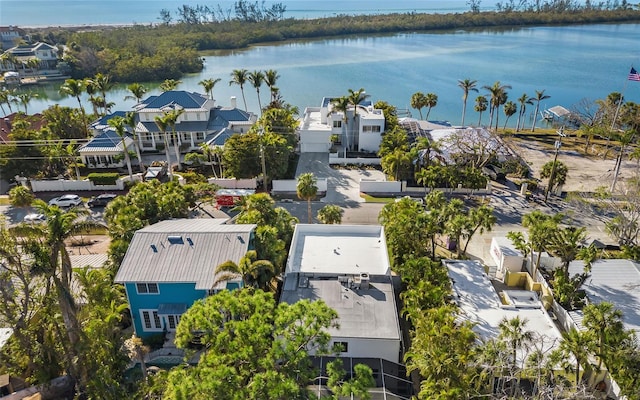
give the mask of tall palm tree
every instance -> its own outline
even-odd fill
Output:
[[[415,155],[418,161],[417,162],[418,166],[422,166],[429,167],[431,160],[431,153],[441,153],[442,151],[439,145],[435,142],[431,140],[427,137],[419,137],[412,145],[412,150],[416,153]]]
[[[38,97],[38,94],[30,91],[29,92],[19,93],[17,96],[18,101],[23,105],[25,114],[28,114],[27,109],[27,107],[31,100]]]
[[[526,330],[526,326],[529,321],[525,318],[521,318],[518,316],[511,319],[503,319],[499,324],[499,338],[507,342],[510,348],[513,365],[517,367],[517,350],[522,347],[527,347],[533,339],[533,331]]]
[[[108,125],[114,128],[115,132],[120,138],[130,179],[130,182],[133,182],[133,177],[130,157],[128,149],[126,144],[125,137],[126,139],[125,119],[119,115],[108,120]]]
[[[244,86],[247,81],[249,72],[245,69],[234,69],[231,74],[232,79],[229,81],[229,85],[235,84],[240,87],[243,99],[244,106],[245,111],[247,111],[247,105],[245,96],[244,91]]]
[[[239,261],[237,264],[231,260],[229,260],[217,266],[215,272],[220,275],[216,279],[214,286],[222,282],[233,279],[240,275],[244,287],[256,287],[265,290],[271,289],[270,283],[275,273],[274,265],[269,260],[258,260],[256,250],[249,250]]]
[[[344,157],[347,158],[347,148],[349,143],[348,132],[348,117],[347,112],[349,108],[350,101],[348,97],[343,96],[338,98],[332,99],[331,103],[333,110],[337,112],[341,112],[343,116],[343,125],[342,129],[346,144],[344,146]]]
[[[126,100],[130,99],[134,99],[136,101],[136,105],[140,103],[144,95],[148,92],[147,88],[143,85],[139,83],[132,83],[127,86],[127,90],[131,93],[131,95],[127,95],[124,99]]]
[[[417,92],[412,95],[410,102],[410,106],[413,108],[418,110],[420,115],[420,118],[422,121],[423,117],[421,109],[426,106],[426,99],[425,95],[421,92]]]
[[[428,120],[432,108],[436,106],[438,101],[438,97],[436,94],[432,93],[427,93],[425,97],[425,106],[429,108],[428,109],[427,114],[425,120]]]
[[[163,92],[167,92],[175,90],[182,82],[183,81],[172,79],[167,79],[161,83],[160,86],[160,90]]]
[[[625,328],[622,320],[623,314],[621,310],[615,308],[612,303],[604,302],[599,303],[593,303],[588,305],[583,309],[584,315],[583,323],[589,330],[595,334],[597,342],[598,365],[596,369],[600,370],[603,362],[607,357],[610,351],[615,348],[621,341],[625,339]]]
[[[276,86],[277,81],[280,77],[277,71],[272,69],[270,69],[264,72],[264,81],[270,90],[271,96],[271,102],[275,101],[278,92],[278,88]]]
[[[168,171],[169,177],[171,181],[173,177],[171,164],[170,160],[169,145],[167,134],[168,122],[165,115],[161,116],[155,116],[155,122],[162,135],[164,143],[166,160]]]
[[[172,134],[172,139],[175,153],[177,161],[178,170],[181,170],[180,154],[179,147],[179,141],[178,133],[176,133],[176,125],[180,117],[184,113],[184,109],[172,109],[174,110],[164,112],[165,123],[171,128]]]
[[[86,77],[83,81],[86,93],[89,95],[89,101],[92,105],[93,109],[93,114],[97,116],[99,114],[97,102],[95,100],[95,96],[98,92],[98,91],[95,84],[92,79]]]
[[[562,333],[562,338],[560,342],[559,349],[566,357],[573,356],[575,360],[575,376],[576,388],[580,383],[580,375],[581,365],[586,365],[592,352],[593,342],[591,337],[588,332],[582,332],[573,328],[569,332]]]
[[[296,192],[298,197],[302,200],[306,200],[308,208],[308,222],[309,224],[313,223],[312,218],[311,199],[315,199],[318,191],[317,180],[313,173],[305,173],[298,176],[296,188]]]
[[[504,106],[503,110],[506,117],[505,122],[503,128],[504,131],[508,122],[509,118],[515,114],[517,110],[517,105],[513,101],[509,101],[504,104]]]
[[[351,89],[348,89],[349,93],[348,98],[349,98],[349,102],[354,108],[354,114],[353,119],[354,123],[352,125],[352,137],[353,141],[349,140],[348,146],[352,147],[354,145],[357,116],[358,115],[357,110],[358,105],[371,96],[367,94],[363,88],[358,89],[360,90],[355,91]]]
[[[475,103],[474,110],[479,113],[478,127],[482,125],[481,124],[482,113],[487,110],[488,101],[485,96],[479,96],[475,99]]]
[[[212,158],[214,155],[214,148],[207,143],[203,142],[199,144],[199,146],[204,155],[207,157],[208,161],[211,165],[213,176],[217,179],[218,177],[215,170],[215,166],[213,162]]]
[[[140,145],[139,141],[139,137],[136,132],[137,118],[135,112],[126,112],[124,119],[125,124],[130,128],[133,141],[136,152],[136,155],[140,169],[143,174],[145,173],[145,169],[141,155]]]
[[[534,132],[535,130],[539,108],[540,102],[543,100],[550,98],[550,96],[544,94],[545,90],[540,91],[536,90],[534,95],[536,96],[531,99],[535,102],[535,108],[533,121],[532,125],[531,132]]]
[[[106,94],[108,90],[110,90],[113,85],[110,81],[110,76],[102,73],[97,73],[92,80],[93,84],[94,84],[96,89],[100,92],[104,101],[103,106],[105,114],[108,113],[108,103],[106,99]]]
[[[497,81],[491,86],[484,85],[483,88],[489,92],[490,96],[489,102],[490,120],[489,127],[491,128],[493,124],[493,120],[494,114],[496,117],[496,127],[497,125],[497,111],[500,106],[506,102],[507,96],[506,89],[511,89],[511,85],[502,85],[500,81]]]
[[[83,123],[86,137],[90,136],[89,135],[86,113],[81,101],[81,96],[84,91],[86,87],[86,82],[82,80],[68,79],[60,86],[59,92],[64,95],[71,96],[75,97],[77,101],[82,114],[83,119]]]
[[[411,163],[411,159],[409,153],[400,148],[396,148],[390,153],[384,156],[381,160],[381,164],[385,173],[394,177],[394,180],[397,181],[400,179],[400,172],[405,170],[406,167]]]
[[[205,79],[197,83],[204,87],[205,92],[209,95],[209,98],[213,100],[213,90],[216,84],[220,82],[222,78],[215,78],[217,79],[209,78],[210,79]]]
[[[247,77],[248,80],[256,90],[260,113],[262,110],[260,95],[260,88],[264,82],[265,77],[263,72],[258,70],[254,70],[254,71],[249,73]]]
[[[524,118],[526,110],[526,104],[532,104],[532,102],[528,95],[526,93],[522,93],[524,94],[518,98],[517,101],[518,102],[520,106],[518,114],[518,118],[516,126],[516,132],[518,132],[521,128],[521,122],[523,126],[524,124]]]
[[[7,104],[9,108],[10,113],[12,113],[11,102],[12,95],[12,91],[8,89],[3,87],[4,88],[0,88],[0,108],[5,116],[9,115],[5,111],[3,104]]]
[[[463,98],[462,96],[463,101],[462,120],[461,125],[464,126],[465,122],[466,109],[469,92],[478,92],[478,89],[476,88],[477,82],[476,80],[472,80],[468,78],[463,80],[458,80],[458,85],[463,91]]]

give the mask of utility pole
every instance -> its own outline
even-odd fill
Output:
[[[562,138],[566,136],[564,133],[564,125],[556,132],[559,136],[559,139],[555,141],[554,148],[555,146],[555,152],[550,175],[549,180],[545,193],[545,202],[547,202],[550,191],[555,177],[556,167],[559,150],[562,144]]]

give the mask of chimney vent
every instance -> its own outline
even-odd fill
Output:
[[[230,99],[231,108],[237,108],[237,100],[236,96],[231,96]]]

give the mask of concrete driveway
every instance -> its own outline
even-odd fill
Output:
[[[318,178],[327,178],[327,195],[321,201],[326,203],[337,204],[348,206],[353,206],[364,201],[360,196],[359,184],[361,179],[368,179],[385,180],[384,174],[380,171],[374,170],[369,170],[333,169],[329,164],[329,157],[328,153],[301,153],[296,172],[296,177],[301,174],[311,172]]]

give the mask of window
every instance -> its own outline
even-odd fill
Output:
[[[167,317],[169,329],[173,330],[176,329],[177,326],[180,320],[180,315],[168,315]]]
[[[204,141],[204,139],[205,137],[203,132],[197,132],[196,135],[196,140],[199,141]]]
[[[140,310],[140,312],[142,319],[143,331],[159,331],[163,329],[162,323],[160,318],[156,310]]]
[[[136,283],[136,287],[138,295],[139,294],[157,294],[159,293],[159,289],[157,283]]]
[[[333,349],[338,352],[347,353],[348,351],[348,342],[334,342]]]
[[[333,128],[341,128],[342,126],[342,121],[340,120],[336,120],[338,121],[333,121]]]
[[[377,133],[381,132],[381,127],[378,125],[372,125],[374,126],[368,125],[364,125],[363,128],[363,132],[368,132]]]

